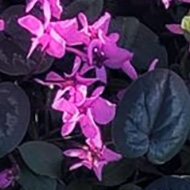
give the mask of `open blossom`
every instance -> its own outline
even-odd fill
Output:
[[[89,42],[85,45],[87,45],[88,65],[93,65],[96,67],[96,71],[97,75],[98,76],[102,77],[102,81],[106,83],[106,77],[105,66],[109,68],[116,69],[122,69],[130,78],[135,79],[137,78],[137,74],[134,68],[130,62],[131,61],[133,57],[133,53],[132,53],[125,49],[121,48],[117,46],[117,42],[119,39],[119,34],[115,33],[112,33],[108,35],[108,28],[110,23],[111,17],[109,13],[108,12],[92,25],[89,25],[86,16],[82,13],[80,13],[78,17],[80,22],[83,27],[82,32],[86,34],[89,38]]]
[[[68,156],[69,157],[75,157],[79,159],[81,160],[70,167],[70,170],[73,170],[78,168],[82,166],[84,166],[90,170],[93,170],[95,174],[100,181],[102,180],[102,171],[104,166],[111,162],[120,160],[122,158],[121,155],[109,149],[102,143],[101,138],[100,141],[101,146],[96,146],[96,142],[94,143],[89,143],[89,141],[85,141],[87,142],[87,145],[85,145],[80,148],[71,149],[64,151],[64,155]]]
[[[0,31],[3,31],[5,28],[5,24],[4,20],[0,19]]]
[[[38,45],[41,45],[41,50],[44,51],[51,56],[58,58],[64,57],[66,49],[66,45],[78,45],[81,43],[78,39],[79,34],[77,28],[78,30],[78,24],[76,18],[75,18],[68,20],[55,22],[51,22],[46,26],[37,18],[32,15],[28,15],[18,19],[18,23],[24,28],[30,32],[34,37],[32,37],[32,44],[27,57],[29,58],[35,49]],[[60,35],[56,30],[57,26],[62,26],[61,28]],[[67,34],[69,33],[70,35]]]
[[[82,101],[80,105],[77,105],[74,101],[73,103],[73,99],[72,95],[68,97],[64,96],[66,92],[67,89],[62,90],[58,90],[57,94],[52,105],[52,108],[58,111],[59,111],[63,112],[63,116],[62,119],[64,123],[62,127],[62,136],[65,136],[70,134],[74,129],[77,123],[79,122],[83,133],[87,138],[90,136],[94,136],[94,127],[93,120],[98,123],[103,125],[108,123],[113,120],[113,119],[115,115],[115,110],[116,106],[100,96],[103,92],[104,91],[104,87],[97,87],[99,88],[95,89],[91,96],[89,97],[86,96],[83,102]]]
[[[41,5],[41,7],[43,10],[46,23],[48,24],[51,18],[51,16],[56,17],[54,18],[60,19],[61,15],[63,11],[62,7],[60,3],[60,0],[29,0],[26,7],[26,11],[27,13],[31,11],[31,10],[35,5],[35,4],[39,2]]]
[[[15,177],[14,177],[12,169],[6,169],[0,172],[0,189],[4,189],[10,186],[13,182]]]
[[[64,73],[64,76],[60,76],[60,75],[52,71],[48,73],[45,79],[45,81],[39,80],[41,79],[35,79],[35,81],[43,85],[50,86],[55,85],[62,89],[63,97],[67,92],[67,96],[71,97],[70,98],[69,101],[79,106],[80,105],[84,102],[87,95],[87,87],[97,81],[98,81],[98,78],[86,78],[82,76],[91,69],[90,67],[83,69],[83,68],[79,70],[79,69],[81,66],[81,59],[78,57],[76,57],[75,60],[71,74],[68,74]]]

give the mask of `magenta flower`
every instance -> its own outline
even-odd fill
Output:
[[[91,69],[90,67],[83,69],[83,68],[79,70],[79,69],[81,66],[81,60],[78,56],[77,58],[76,56],[73,68],[71,74],[66,74],[65,72],[64,77],[63,77],[58,74],[54,72],[52,72],[48,73],[45,79],[45,81],[43,81],[39,79],[35,79],[35,81],[43,85],[50,86],[55,85],[62,89],[63,97],[66,92],[68,97],[70,97],[69,101],[77,105],[81,105],[84,102],[87,95],[87,87],[97,81],[98,81],[98,78],[84,78],[83,75]]]
[[[10,184],[11,186],[13,182],[15,177],[14,177],[12,169],[6,169],[1,172],[0,173],[0,189],[4,189],[10,186]]]
[[[92,93],[91,97],[87,97],[87,93],[85,90],[83,94],[84,95],[86,94],[84,101],[80,101],[80,104],[76,104],[73,100],[73,96],[66,97],[64,96],[66,92],[69,88],[68,86],[68,89],[60,90],[58,91],[53,103],[52,106],[53,109],[63,112],[63,116],[62,119],[64,123],[62,127],[62,136],[65,136],[70,134],[74,129],[77,123],[79,122],[83,133],[87,138],[94,138],[94,135],[96,135],[96,132],[94,132],[94,121],[100,124],[104,125],[108,123],[114,119],[116,106],[108,101],[99,96],[103,93],[104,89],[103,87],[99,87]]]
[[[102,147],[97,147],[87,142],[88,146],[82,146],[81,148],[71,149],[64,151],[64,155],[68,156],[69,157],[76,157],[80,159],[81,161],[77,163],[76,163],[70,167],[70,170],[73,170],[78,168],[82,166],[84,166],[90,170],[93,170],[95,174],[100,181],[102,180],[102,171],[104,166],[111,162],[120,160],[122,157],[121,155],[109,149],[104,145],[100,146]]]
[[[4,20],[0,19],[0,31],[3,31],[5,28],[5,24]]]
[[[27,13],[31,11],[31,10],[35,5],[38,1],[41,5],[42,10],[43,9],[45,19],[45,23],[49,24],[51,17],[51,15],[56,18],[59,19],[60,19],[61,15],[63,11],[62,6],[60,4],[60,0],[29,0],[28,4],[27,2],[26,11]]]
[[[127,50],[119,47],[117,46],[117,42],[119,38],[119,36],[117,33],[113,33],[109,35],[107,34],[108,32],[108,28],[110,23],[111,17],[109,13],[105,13],[105,15],[103,16],[96,22],[92,25],[88,25],[87,19],[85,15],[82,13],[79,14],[79,19],[83,27],[82,32],[83,32],[88,36],[90,40],[87,44],[88,63],[89,65],[93,65],[97,68],[96,69],[97,76],[101,77],[103,82],[106,82],[106,74],[104,66],[114,69],[122,69],[129,77],[133,79],[133,80],[137,78],[137,74],[134,68],[130,62],[133,58],[133,54]]]
[[[51,22],[46,26],[37,18],[31,15],[28,15],[18,19],[18,23],[24,28],[30,32],[31,34],[35,36],[36,37],[32,37],[32,44],[27,57],[29,58],[35,49],[38,45],[41,45],[41,50],[44,51],[51,56],[58,58],[60,58],[65,55],[66,45],[79,45],[79,42],[77,38],[78,30],[77,32],[78,26],[78,24],[76,19],[64,20],[66,21]],[[57,25],[61,25],[62,35],[60,36],[56,30]],[[73,40],[74,37],[77,41]],[[67,33],[71,34],[69,35],[69,37]],[[63,34],[65,33],[66,35]]]

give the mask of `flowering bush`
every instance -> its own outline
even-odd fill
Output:
[[[190,188],[190,184],[188,180],[189,152],[190,109],[189,82],[189,61],[190,23],[188,11],[190,6],[190,0],[154,0],[135,1],[91,0],[29,0],[7,1],[3,0],[0,4],[0,114],[0,189],[50,190],[73,189],[108,189],[129,190],[180,189]],[[181,37],[175,34],[183,35],[186,41]]]

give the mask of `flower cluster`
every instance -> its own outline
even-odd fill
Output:
[[[31,33],[31,45],[27,57],[29,58],[35,50],[39,49],[42,52],[56,58],[61,58],[65,56],[67,52],[71,52],[75,54],[75,59],[71,73],[66,73],[60,74],[50,71],[47,75],[44,80],[38,79],[34,80],[41,84],[48,86],[56,86],[57,92],[52,104],[52,108],[62,113],[62,120],[61,135],[64,138],[72,134],[78,126],[85,139],[86,145],[78,145],[78,147],[64,151],[64,155],[71,157],[77,157],[80,161],[72,165],[69,170],[72,170],[84,166],[94,171],[98,179],[102,180],[102,169],[108,162],[117,161],[121,159],[121,155],[106,147],[102,140],[101,127],[110,123],[115,118],[116,105],[102,97],[107,81],[107,68],[122,70],[134,81],[138,76],[131,62],[133,58],[133,53],[118,46],[119,33],[109,33],[108,30],[111,19],[111,15],[107,12],[97,21],[90,25],[87,18],[83,13],[79,13],[77,17],[65,20],[61,20],[62,8],[58,0],[30,0],[26,7],[26,15],[18,19],[19,25]],[[39,5],[43,12],[44,20],[29,13],[34,7]],[[88,77],[88,73],[94,74]]]

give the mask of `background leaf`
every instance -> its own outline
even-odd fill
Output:
[[[140,77],[129,87],[120,103],[113,125],[113,136],[116,146],[125,157],[139,157],[145,155],[146,153],[149,160],[154,163],[161,164],[169,160],[178,153],[186,139],[190,126],[190,119],[189,115],[190,109],[190,97],[187,89],[182,79],[172,71],[163,69],[159,69],[148,73]]]
[[[119,45],[124,48],[128,49],[134,53],[134,58],[133,60],[134,64],[138,69],[147,70],[150,63],[152,61],[156,58],[160,59],[159,60],[158,66],[162,68],[163,68],[167,67],[168,63],[167,62],[167,53],[165,48],[161,45],[157,36],[154,32],[153,32],[147,27],[141,23],[134,17],[118,17],[115,19],[113,19],[111,24],[110,31],[113,32],[118,32],[120,35]]]
[[[18,86],[12,83],[8,82],[5,82],[0,84],[0,157],[2,157],[16,148],[18,144],[22,141],[25,134],[27,130],[30,118],[30,104],[28,98],[23,90]]]
[[[122,186],[117,190],[142,190],[140,187],[134,184],[126,184]]]
[[[64,13],[63,13],[65,18],[70,18],[74,17],[78,15],[78,13],[83,12],[87,17],[90,23],[94,22],[100,15],[103,9],[103,0],[87,0],[89,1],[83,0],[73,0],[69,5],[65,7]]]
[[[86,181],[80,180],[76,180],[72,182],[66,187],[66,190],[80,190],[78,189],[85,190],[92,190],[92,186],[91,183],[90,183]]]
[[[48,177],[37,175],[34,173],[29,169],[25,166],[22,166],[20,173],[20,175],[18,181],[20,185],[25,189],[23,190],[56,190],[56,187],[57,183],[55,179],[52,179]]]
[[[175,177],[166,176],[166,177],[161,178],[155,181],[146,188],[146,190],[156,190],[154,189],[159,190],[186,190],[190,189],[190,180],[185,179],[181,178]]]
[[[0,71],[6,74],[15,76],[19,75],[34,74],[38,74],[43,72],[49,69],[51,66],[53,62],[53,58],[47,55],[48,54],[44,54],[39,50],[35,50],[30,59],[26,58],[31,45],[31,37],[30,33],[19,25],[17,20],[25,14],[24,7],[25,6],[19,5],[15,5],[17,6],[12,6],[4,11],[2,15],[2,16],[6,23],[6,27],[3,35],[0,36]]]
[[[136,167],[135,166],[136,163],[135,160],[129,159],[123,159],[117,162],[110,163],[106,166],[104,167],[103,172],[103,178],[101,182],[102,185],[109,186],[113,186],[118,185],[122,183],[127,180],[127,178],[131,177],[131,176],[134,172]]]
[[[52,144],[41,141],[32,141],[24,144],[19,147],[20,152],[22,157],[25,162],[29,167],[32,171],[38,174],[45,175],[51,177],[58,177],[58,179],[61,175],[61,169],[63,158],[62,152],[59,148]]]

